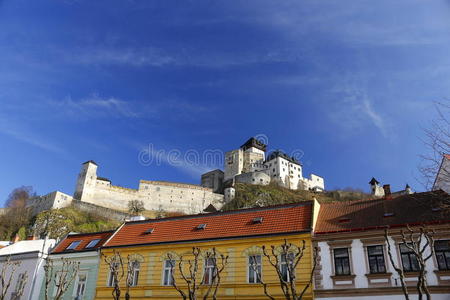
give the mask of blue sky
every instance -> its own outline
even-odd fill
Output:
[[[114,184],[136,188],[139,179],[176,181],[198,183],[200,173],[213,167],[201,159],[194,165],[191,154],[214,150],[227,151],[236,148],[252,135],[267,137],[270,149],[280,148],[289,153],[302,151],[305,176],[312,172],[324,176],[327,189],[350,187],[368,189],[367,183],[373,175],[383,183],[391,183],[393,190],[403,188],[407,182],[417,190],[423,189],[416,180],[418,156],[426,150],[420,141],[422,130],[433,116],[433,101],[450,98],[450,1],[264,1],[140,1],[136,0],[108,1],[48,1],[0,0],[0,204],[14,187],[31,184],[40,195],[57,189],[72,195],[81,162],[92,159],[100,165],[99,174],[111,179]],[[139,152],[151,145],[153,153],[164,151],[160,163],[142,163]],[[175,163],[168,163],[171,149],[180,156]]]

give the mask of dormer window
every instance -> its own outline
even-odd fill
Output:
[[[253,219],[252,222],[254,224],[261,224],[263,221],[263,217],[257,217]]]
[[[100,241],[102,239],[95,239],[91,241],[86,245],[85,249],[86,248],[92,248],[96,246]]]
[[[73,241],[66,249],[67,250],[74,250],[81,242],[81,240],[77,241]]]
[[[394,213],[393,212],[390,212],[386,213],[382,216],[385,217],[393,217],[394,215]]]
[[[207,224],[200,224],[195,228],[198,230],[204,230],[206,228]]]
[[[154,230],[154,228],[150,228],[145,231],[144,230],[144,234],[152,234]]]

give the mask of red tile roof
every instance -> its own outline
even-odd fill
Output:
[[[450,196],[441,190],[437,191],[411,194],[385,199],[386,198],[358,201],[329,203],[321,205],[315,230],[315,234],[320,234],[338,232],[359,231],[386,228],[386,226],[393,227],[402,227],[408,224],[411,225],[431,223],[445,223],[450,222],[450,216],[435,209],[441,206],[442,202],[450,203]]]
[[[88,233],[82,234],[70,234],[64,239],[53,249],[52,254],[61,253],[70,253],[80,251],[89,251],[94,250],[102,246],[115,231],[107,231],[105,232]],[[75,249],[71,250],[65,250],[71,243],[76,241],[81,241],[79,245]],[[101,239],[94,247],[90,248],[85,247],[92,241],[97,239]]]
[[[196,240],[223,239],[251,236],[302,232],[311,231],[312,202],[303,202],[294,204],[274,206],[262,208],[256,208],[225,212],[175,217],[153,220],[130,222],[125,223],[112,237],[104,247],[122,246],[143,244],[166,243]],[[262,223],[253,222],[253,219],[262,217]],[[205,229],[196,229],[201,224],[206,224]],[[146,231],[154,229],[151,233],[145,233]]]

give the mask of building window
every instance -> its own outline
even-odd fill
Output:
[[[295,258],[293,253],[289,253],[286,255],[287,254],[282,254],[280,260],[280,270],[282,277],[282,279],[286,282],[290,282],[290,281],[292,277],[291,272],[294,261]]]
[[[383,250],[383,246],[381,245],[377,245],[375,246],[369,246],[367,247],[368,259],[370,271],[370,273],[374,274],[375,273],[386,273],[384,255]]]
[[[333,250],[334,254],[335,272],[335,275],[350,275],[350,266],[348,249],[346,248],[337,248]]]
[[[137,286],[138,284],[140,269],[140,262],[138,261],[132,261],[131,263],[130,261],[129,268],[132,269],[128,272],[130,272],[129,285],[132,286]]]
[[[168,286],[172,285],[172,275],[173,269],[175,266],[175,261],[173,260],[166,260],[164,261],[163,272],[163,284],[164,286]]]
[[[87,244],[85,248],[92,248],[94,247],[99,243],[101,239],[96,239],[92,240]]]
[[[18,300],[20,299],[19,294],[20,291],[23,290],[24,286],[26,282],[26,273],[20,273],[18,276],[15,290],[11,295],[11,300]]]
[[[203,283],[208,285],[212,284],[214,279],[215,279],[217,270],[215,264],[214,259],[212,258],[206,258],[205,261],[204,274]]]
[[[436,241],[434,245],[435,249],[436,260],[437,260],[439,270],[450,270],[450,240],[439,240],[441,241]]]
[[[261,255],[250,255],[248,258],[248,283],[260,283],[260,279],[262,276],[261,259]]]
[[[108,287],[114,287],[115,282],[117,279],[117,274],[119,271],[119,263],[113,263],[110,268],[108,280]]]
[[[403,269],[406,272],[411,272],[418,271],[419,269],[419,265],[416,257],[413,251],[412,251],[404,244],[400,244],[400,251]]]
[[[67,250],[73,250],[81,243],[80,239],[79,241],[75,241],[70,244],[66,249]]]
[[[85,273],[79,273],[77,276],[74,292],[74,300],[81,300],[83,297],[85,292],[87,279],[87,274]]]

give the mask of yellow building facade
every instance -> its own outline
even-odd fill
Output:
[[[269,299],[264,294],[263,285],[258,282],[258,273],[267,285],[269,293],[277,299],[284,299],[276,270],[263,255],[262,245],[266,247],[267,252],[271,253],[271,246],[279,247],[286,241],[300,247],[305,240],[306,245],[305,252],[296,269],[296,285],[299,293],[310,280],[312,267],[311,240],[312,204],[308,203],[244,210],[228,213],[219,213],[125,223],[105,245],[102,249],[102,256],[112,256],[115,250],[123,257],[137,262],[133,277],[133,285],[130,289],[131,299],[182,299],[179,293],[170,283],[170,258],[175,259],[174,277],[177,284],[187,293],[186,283],[180,276],[178,265],[181,254],[186,261],[194,246],[200,248],[203,254],[215,247],[217,254],[229,257],[222,273],[217,295],[217,299]],[[96,293],[96,299],[111,299],[111,276],[108,265],[103,260],[100,262]],[[199,258],[198,278],[204,278],[206,258]],[[197,294],[200,300],[208,288],[208,284],[203,284]],[[312,289],[309,288],[303,299],[312,299]],[[250,266],[250,260],[257,262],[259,272],[255,273],[255,267]],[[125,295],[125,277],[122,281],[122,295]],[[220,259],[218,258],[218,266],[220,269]],[[200,223],[205,228],[199,229]]]

